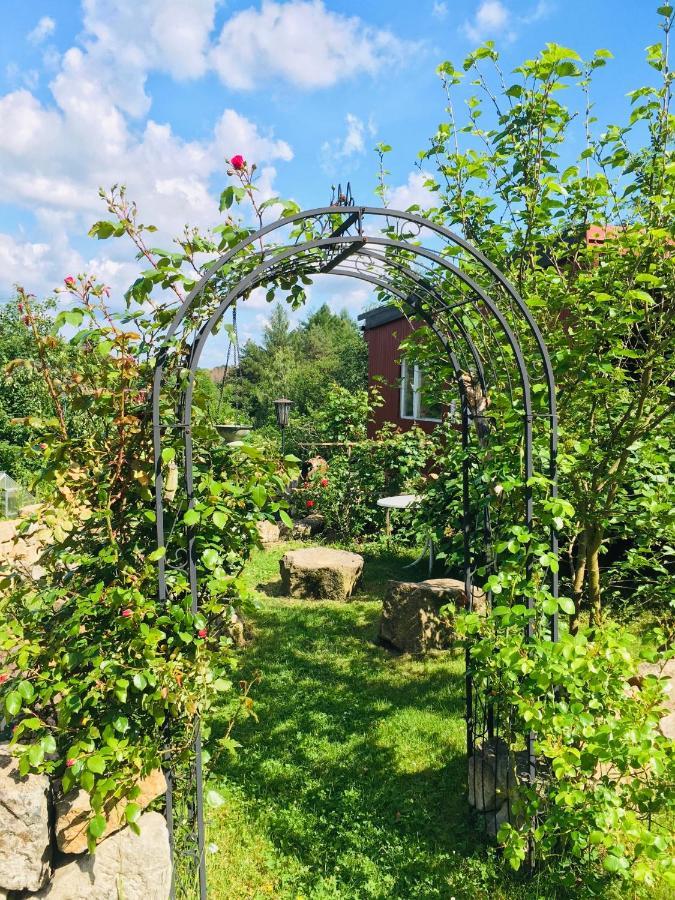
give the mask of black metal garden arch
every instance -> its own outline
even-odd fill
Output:
[[[299,277],[310,278],[327,273],[358,279],[374,287],[381,298],[398,304],[405,313],[424,323],[444,348],[460,396],[462,449],[462,525],[465,591],[470,604],[477,569],[496,565],[492,539],[493,493],[481,480],[472,447],[498,440],[500,418],[487,412],[491,395],[501,394],[520,423],[521,438],[518,456],[510,461],[522,483],[522,524],[530,529],[535,515],[532,479],[536,470],[547,477],[551,496],[556,492],[557,421],[552,368],[544,340],[526,304],[503,274],[465,239],[432,220],[413,213],[373,207],[361,207],[343,203],[287,215],[251,234],[212,263],[181,305],[169,327],[156,362],[152,396],[157,544],[165,552],[158,562],[159,600],[163,603],[170,601],[172,579],[177,570],[189,583],[193,610],[198,611],[200,592],[194,526],[180,525],[176,515],[167,529],[162,449],[181,433],[183,452],[182,510],[194,506],[192,403],[194,379],[204,345],[228,309],[249,296],[256,288],[290,284]],[[201,736],[196,722],[190,790],[193,798],[190,826],[202,900],[206,895]],[[476,695],[467,652],[466,697],[467,749],[470,755],[479,741],[498,740],[499,718],[487,697]],[[168,777],[167,820],[174,844],[172,779]],[[533,735],[526,735],[530,779],[535,775]],[[550,618],[551,639],[558,640],[557,615]],[[557,554],[557,536],[552,530],[548,536],[552,552]],[[551,573],[551,593],[558,596],[557,574]],[[185,529],[178,543],[176,528]]]

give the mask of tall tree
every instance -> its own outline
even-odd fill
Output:
[[[435,165],[438,174],[426,183],[439,199],[431,215],[457,225],[516,285],[543,327],[555,368],[561,420],[562,490],[576,507],[576,527],[567,540],[577,612],[587,607],[596,623],[601,618],[601,556],[621,517],[621,507],[641,467],[639,449],[663,435],[673,435],[675,364],[675,164],[672,143],[675,120],[671,111],[673,73],[667,60],[674,8],[659,8],[664,39],[648,48],[647,60],[658,80],[629,94],[632,109],[626,124],[598,128],[592,101],[592,75],[612,57],[608,50],[599,50],[586,62],[570,49],[551,44],[535,59],[526,60],[509,79],[502,70],[492,41],[469,55],[460,70],[448,61],[438,69],[448,96],[447,114],[422,158]],[[453,100],[466,72],[478,90],[468,99],[463,120]],[[583,123],[577,159],[570,151],[578,142],[579,124]],[[576,100],[577,108],[561,103],[562,96]]]

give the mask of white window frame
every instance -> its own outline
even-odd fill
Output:
[[[404,358],[401,362],[401,375],[399,392],[400,396],[399,410],[401,419],[413,421],[424,421],[438,423],[442,422],[440,418],[426,417],[419,415],[422,399],[421,393],[422,375],[420,368],[418,364],[414,364],[413,369],[413,415],[406,414],[405,409],[405,400],[410,367],[408,361]]]

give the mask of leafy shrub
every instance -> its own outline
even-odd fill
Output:
[[[640,660],[664,662],[668,657],[646,649],[635,651],[635,640],[618,626],[606,624],[601,630],[582,628],[575,636],[565,632],[557,644],[539,634],[527,639],[527,624],[532,618],[524,606],[497,606],[488,620],[467,614],[461,627],[476,639],[470,649],[475,688],[490,693],[513,712],[506,737],[513,747],[529,730],[535,732],[539,774],[536,785],[520,784],[514,804],[516,822],[502,824],[497,834],[509,862],[517,870],[524,862],[531,845],[537,859],[555,868],[555,876],[568,891],[577,891],[582,881],[589,887],[608,872],[651,888],[657,883],[675,885],[675,840],[670,825],[675,807],[673,781],[675,774],[675,749],[672,741],[662,735],[657,725],[663,712],[665,680],[655,675],[645,676],[641,689],[628,685],[636,677]]]
[[[217,695],[234,691],[230,675],[236,664],[229,629],[232,609],[243,601],[238,575],[257,540],[256,520],[278,514],[289,474],[254,446],[223,445],[204,411],[209,401],[196,390],[193,415],[195,502],[189,509],[177,477],[177,456],[183,449],[169,442],[162,453],[166,500],[168,602],[159,603],[157,565],[165,550],[153,550],[156,541],[153,493],[154,464],[146,391],[164,318],[157,312],[110,313],[106,305],[106,289],[90,280],[69,278],[65,286],[78,305],[57,317],[56,326],[67,324],[76,330],[70,341],[77,365],[63,381],[65,395],[55,397],[53,417],[25,420],[42,448],[42,481],[51,485],[51,499],[34,515],[34,522],[52,542],[43,558],[44,575],[35,582],[24,582],[10,570],[0,581],[0,650],[2,654],[0,697],[22,773],[44,772],[61,779],[63,791],[81,787],[89,793],[95,815],[87,829],[91,844],[105,831],[104,809],[110,801],[125,796],[134,800],[137,780],[168,761],[178,767],[188,756],[196,717],[203,716]],[[182,563],[189,551],[184,525],[198,526],[195,548],[200,587],[200,612],[193,612],[189,581]],[[64,405],[90,419],[93,425],[84,435],[71,432],[64,412]],[[37,334],[45,379],[49,378],[50,337]],[[141,810],[132,801],[125,810],[132,826]]]
[[[319,512],[325,516],[327,527],[343,539],[358,538],[381,532],[384,526],[385,511],[376,505],[380,497],[409,492],[428,462],[431,443],[422,429],[414,428],[406,432],[397,432],[393,425],[387,425],[371,440],[361,441],[353,446],[349,455],[342,453],[332,454],[327,472],[317,472],[306,486],[297,491],[294,500],[297,512]],[[399,523],[403,522],[402,517],[396,517]]]

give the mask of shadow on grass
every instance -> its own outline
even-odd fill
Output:
[[[268,845],[267,865],[273,879],[275,897],[340,898],[428,898],[517,896],[489,889],[496,873],[469,817],[465,794],[466,775],[463,662],[458,654],[443,654],[427,661],[394,655],[375,643],[379,605],[388,578],[419,579],[413,570],[401,570],[409,560],[390,553],[367,558],[363,584],[357,598],[348,604],[291,600],[268,592],[277,583],[270,578],[282,551],[257,557],[250,573],[252,587],[266,594],[255,617],[256,639],[245,653],[243,677],[249,679],[259,672],[262,680],[254,692],[258,720],[241,723],[234,734],[243,747],[238,756],[215,761],[215,774],[223,777],[226,793],[244,803],[249,827],[261,830]],[[215,720],[213,738],[217,739],[227,723]],[[256,897],[265,895],[241,890],[240,896]]]

